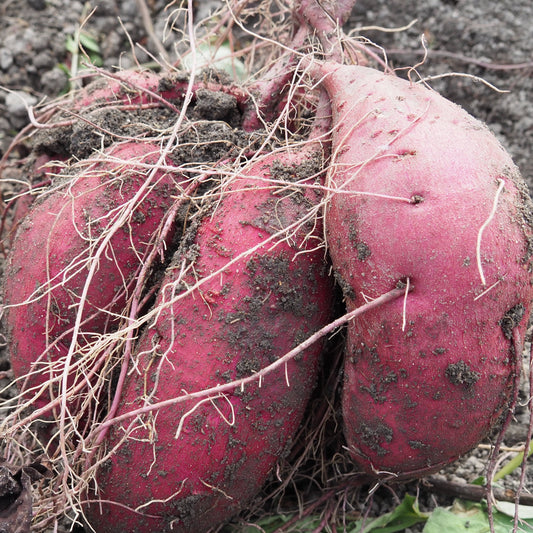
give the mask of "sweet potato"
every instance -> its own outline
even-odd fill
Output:
[[[510,157],[486,127],[457,106],[427,87],[364,67],[323,64],[315,73],[331,96],[333,109],[333,159],[326,183],[337,191],[331,195],[325,218],[330,257],[350,310],[400,284],[408,284],[405,296],[365,314],[350,325],[347,340],[343,402],[345,433],[351,455],[366,471],[381,476],[416,477],[438,469],[476,446],[494,427],[510,401],[520,358],[520,350],[531,308],[532,292],[531,268],[532,205],[524,183]]]
[[[292,231],[288,239],[274,233],[288,229],[313,209],[318,194],[295,185],[284,191],[265,180],[273,176],[285,178],[301,168],[288,164],[306,159],[298,156],[271,155],[232,181],[213,214],[202,219],[192,245],[177,252],[162,285],[155,307],[168,303],[138,341],[135,370],[126,384],[118,416],[156,402],[203,390],[254,374],[289,351],[327,322],[330,313],[331,287],[325,268],[320,225],[312,218]],[[174,533],[208,530],[237,513],[258,491],[280,456],[288,450],[315,382],[321,348],[319,342],[261,380],[203,400],[191,399],[150,413],[114,426],[108,447],[118,447],[96,474],[98,493],[92,497],[103,501],[92,504],[86,512],[92,527],[100,533],[124,531]],[[198,255],[193,264],[194,274],[179,277],[189,255]],[[209,276],[200,286],[178,299],[180,292]],[[261,244],[271,235],[273,242]],[[253,253],[242,255],[255,246]]]
[[[12,368],[26,395],[37,408],[45,406],[57,392],[57,380],[63,369],[63,360],[72,342],[72,332],[77,316],[81,312],[81,327],[76,339],[76,354],[99,335],[112,330],[122,317],[140,264],[153,240],[157,245],[157,230],[164,215],[174,200],[175,182],[180,181],[180,176],[158,170],[151,185],[100,254],[94,276],[89,282],[86,297],[82,300],[89,270],[106,232],[125,208],[125,204],[133,199],[145,181],[149,170],[136,164],[154,165],[159,156],[159,147],[146,143],[128,143],[114,147],[107,155],[88,162],[78,175],[34,205],[24,220],[14,240],[8,261],[4,285],[5,320]],[[81,370],[72,368],[72,385],[82,377],[73,377]],[[50,390],[43,389],[50,381]],[[110,156],[116,161],[107,161]]]
[[[133,106],[156,102],[158,97],[167,100],[182,99],[184,87],[181,83],[179,88],[172,84],[165,84],[160,87],[161,78],[157,73],[149,71],[126,70],[116,73],[114,78],[100,77],[79,91],[73,103],[73,111],[80,112],[86,112],[96,107],[107,106],[112,103]]]
[[[98,78],[74,94],[71,100],[58,102],[58,110],[48,117],[48,125],[67,123],[71,121],[77,122],[75,116],[82,114],[87,119],[95,121],[91,113],[104,107],[125,106],[137,107],[153,104],[162,106],[166,103],[173,106],[176,101],[183,100],[187,81],[182,77],[181,83],[171,83],[152,71],[125,70],[114,75],[115,78]],[[35,187],[41,182],[51,180],[53,175],[61,169],[57,165],[53,165],[53,161],[65,162],[74,154],[70,153],[72,130],[58,125],[53,135],[53,128],[37,134],[29,157],[30,161],[28,175],[31,186]],[[35,198],[29,193],[21,196],[14,203],[14,207],[9,238],[28,211]],[[76,147],[76,156],[83,158],[87,155],[77,139],[73,142]],[[101,134],[91,151],[101,149],[102,139]]]
[[[186,96],[189,88],[189,77],[184,73],[177,72],[160,74],[150,71],[130,70],[117,71],[112,77],[104,76],[95,80],[79,91],[73,103],[73,111],[86,111],[96,107],[107,106],[114,103],[133,106],[151,104],[162,106],[178,104],[178,109]],[[196,99],[198,92],[204,90],[223,93],[233,96],[239,108],[243,107],[248,101],[248,93],[235,85],[225,84],[214,81],[208,81],[201,76],[190,86],[192,101]]]

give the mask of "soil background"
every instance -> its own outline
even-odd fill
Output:
[[[430,85],[489,125],[514,158],[529,186],[533,190],[533,4],[530,0],[427,0],[416,2],[404,0],[359,0],[345,30],[361,34],[386,50],[392,67],[408,67],[421,63],[416,70],[423,77],[455,73],[462,74],[430,80]],[[151,61],[150,55],[159,53],[149,35],[149,28],[136,1],[93,0],[90,4],[68,0],[0,0],[0,158],[4,153],[14,136],[28,121],[25,103],[33,105],[61,94],[69,87],[64,67],[71,60],[66,46],[67,38],[75,33],[84,17],[96,7],[83,29],[98,42],[104,68],[126,68],[133,65],[130,40],[141,45],[134,50],[139,63]],[[482,473],[485,463],[482,452],[477,452],[445,471],[448,480],[470,481]],[[145,0],[156,35],[162,37],[169,12],[162,0]],[[526,411],[519,411],[506,444],[523,441],[526,430]],[[194,1],[197,17],[201,18],[221,3],[217,0]],[[371,512],[379,514],[392,505],[394,499],[390,496],[378,500]],[[450,499],[446,497],[431,495],[424,499],[442,505]],[[175,52],[171,36],[164,44],[171,57]],[[0,357],[0,370],[8,370],[8,361]],[[479,79],[484,80],[505,92],[498,92]],[[422,35],[427,43],[427,58],[422,45]],[[407,26],[402,32],[389,30]]]

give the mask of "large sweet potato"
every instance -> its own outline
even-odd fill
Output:
[[[349,326],[343,398],[345,432],[352,457],[370,473],[412,478],[437,469],[473,448],[489,433],[508,404],[519,367],[517,362],[531,307],[532,293],[531,266],[532,210],[526,187],[511,159],[487,128],[458,107],[428,88],[369,68],[328,64],[316,69],[332,99],[334,130],[332,163],[327,184],[338,192],[332,193],[325,216],[330,255],[349,310],[401,284],[410,283],[406,296],[367,313]]]
[[[80,172],[34,205],[24,220],[13,242],[7,265],[4,286],[5,321],[12,368],[22,387],[27,399],[33,400],[34,407],[43,407],[57,394],[58,380],[61,375],[66,356],[73,341],[72,333],[77,317],[81,312],[81,326],[75,340],[75,354],[81,354],[83,347],[103,333],[111,331],[123,317],[141,262],[152,245],[157,245],[157,231],[166,212],[173,202],[179,175],[157,170],[149,187],[134,206],[104,248],[100,249],[105,235],[145,183],[150,167],[159,159],[159,147],[146,143],[128,143],[114,147],[108,154],[88,162]],[[83,379],[84,366],[78,369],[77,357],[72,362],[72,385]],[[87,278],[94,260],[98,263],[92,280]],[[82,298],[87,283],[86,296]]]
[[[214,213],[200,222],[193,244],[177,253],[164,281],[155,306],[168,303],[139,340],[136,364],[123,393],[119,416],[147,405],[247,377],[269,365],[327,323],[330,313],[331,286],[325,271],[320,225],[313,217],[299,227],[293,225],[313,210],[319,196],[295,184],[283,190],[267,181],[270,177],[284,178],[306,167],[289,163],[305,160],[299,156],[270,156],[231,182]],[[90,525],[100,533],[124,531],[172,533],[206,531],[237,513],[258,491],[280,456],[289,448],[315,382],[321,348],[319,342],[261,380],[202,401],[190,400],[152,412],[113,427],[108,447],[119,446],[96,474],[98,491],[93,498],[102,500],[87,509]],[[180,278],[187,257],[195,257],[193,272]],[[213,276],[182,298],[176,299],[185,289],[208,276]],[[270,243],[261,244],[276,232],[292,228],[291,235],[277,235]]]

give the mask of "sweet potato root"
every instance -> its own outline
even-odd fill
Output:
[[[335,157],[328,173],[328,185],[338,192],[332,193],[325,218],[330,256],[350,309],[401,284],[410,284],[404,300],[397,300],[368,313],[350,325],[347,344],[343,401],[345,432],[352,457],[369,472],[382,476],[415,477],[437,470],[477,445],[494,427],[512,397],[521,349],[532,301],[531,265],[532,209],[525,185],[507,153],[486,127],[458,107],[426,87],[363,67],[325,64],[315,72],[332,98],[334,127],[333,150]]]
[[[57,381],[63,370],[64,359],[73,341],[75,354],[81,353],[86,344],[95,340],[97,336],[112,330],[122,318],[141,262],[150,246],[157,245],[157,231],[165,214],[172,202],[180,176],[157,170],[150,185],[105,244],[106,235],[138,193],[145,182],[151,165],[155,164],[159,156],[159,147],[145,143],[126,143],[91,161],[78,174],[33,206],[16,235],[8,261],[4,287],[5,321],[13,371],[23,387],[26,398],[32,400],[34,407],[44,407],[57,392]],[[85,369],[73,363],[72,384],[81,381]],[[79,314],[81,324],[75,339],[71,336]],[[90,279],[89,274],[94,265],[94,275]]]
[[[196,119],[227,121],[232,127],[240,123],[240,109],[244,107],[248,97],[243,90],[233,85],[211,82],[200,78],[190,85],[188,76],[182,73],[159,74],[150,71],[124,70],[119,72],[102,74],[89,84],[73,94],[71,98],[59,101],[44,113],[43,121],[48,127],[35,131],[30,146],[29,163],[27,175],[32,187],[45,180],[53,181],[57,167],[45,165],[55,160],[63,162],[73,159],[85,159],[95,152],[116,142],[124,142],[124,138],[134,138],[136,129],[131,122],[145,124],[145,130],[141,134],[151,133],[149,124],[155,122],[154,129],[165,128],[162,124],[173,112],[177,118],[181,112],[185,101],[190,96],[188,115]],[[20,196],[10,207],[14,208],[10,235],[26,214],[35,197],[29,193]],[[133,114],[147,112],[142,118],[132,119]],[[213,99],[217,101],[218,106],[212,106]],[[10,150],[17,144],[16,140]]]
[[[247,102],[248,98],[247,93],[235,85],[219,83],[199,78],[189,87],[189,76],[180,72],[160,74],[150,71],[140,71],[129,69],[98,78],[79,91],[73,103],[73,111],[88,111],[92,108],[114,104],[118,104],[135,106],[151,104],[162,106],[178,105],[178,109],[185,98],[190,87],[191,97],[194,101],[199,91],[205,90],[224,93],[234,97],[238,106],[242,108]]]
[[[153,403],[234,381],[260,371],[327,323],[330,313],[332,291],[325,269],[320,227],[313,217],[299,226],[297,221],[314,211],[318,196],[296,184],[283,190],[267,180],[275,176],[284,179],[297,168],[288,163],[303,160],[299,156],[270,156],[231,182],[214,213],[201,221],[192,244],[177,253],[162,285],[156,304],[161,309],[154,324],[145,330],[137,347],[135,368],[124,390],[118,416]],[[91,526],[101,533],[124,531],[151,532],[180,532],[205,531],[234,515],[257,493],[297,429],[315,381],[321,347],[319,342],[261,380],[202,400],[193,399],[156,410],[129,425],[129,419],[113,427],[108,446],[118,448],[96,474],[99,501],[90,506],[87,513]],[[195,275],[182,273],[191,252],[197,256],[192,266]],[[202,279],[207,280],[190,292],[179,295]],[[270,235],[272,242],[262,244]]]

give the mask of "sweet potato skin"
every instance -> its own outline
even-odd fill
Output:
[[[161,74],[150,71],[129,69],[115,73],[113,78],[104,77],[98,78],[80,91],[73,103],[73,110],[78,111],[86,111],[95,108],[112,104],[128,106],[157,105],[155,106],[175,105],[179,108],[190,89],[193,102],[201,90],[205,90],[223,93],[233,96],[238,107],[242,108],[248,100],[247,92],[237,85],[226,84],[198,79],[189,88],[189,77],[178,72]]]
[[[114,111],[121,110],[134,112],[142,109],[169,108],[178,115],[190,90],[191,101],[189,105],[193,110],[204,94],[217,93],[227,95],[229,102],[235,101],[235,108],[242,108],[245,104],[247,97],[245,92],[237,86],[199,80],[189,87],[189,79],[185,74],[179,73],[160,74],[150,71],[127,69],[116,73],[98,76],[86,86],[72,93],[70,97],[58,102],[56,110],[45,121],[48,126],[46,134],[36,136],[31,145],[32,152],[29,157],[34,160],[33,172],[29,172],[30,184],[34,186],[44,180],[55,180],[53,174],[58,170],[57,166],[46,166],[53,161],[65,162],[71,159],[85,159],[102,148],[102,141],[106,147],[117,140],[111,135],[102,137],[94,132],[100,126],[107,130],[106,118]],[[16,210],[13,216],[13,228],[15,228],[26,213],[34,199],[33,195],[28,194],[20,197],[16,202]],[[239,121],[237,112],[234,120]]]
[[[153,165],[159,156],[159,147],[145,143],[127,143],[110,149],[109,154],[117,162],[99,161],[89,162],[79,175],[34,205],[24,219],[14,240],[8,259],[4,284],[5,324],[9,341],[11,366],[28,399],[33,399],[33,407],[40,408],[46,406],[56,392],[44,391],[35,399],[33,394],[49,380],[62,374],[62,358],[67,355],[72,338],[72,331],[89,269],[89,261],[96,251],[99,237],[113,222],[123,204],[134,197],[146,178],[146,168],[136,169],[134,160]],[[90,283],[82,315],[82,324],[77,340],[80,349],[98,335],[111,331],[121,319],[133,287],[134,277],[165,212],[172,204],[176,184],[181,178],[177,175],[158,171],[152,188],[134,209],[131,217],[112,237],[100,257],[95,275]],[[54,362],[54,370],[49,367],[49,362]]]
[[[331,286],[325,270],[323,249],[312,250],[319,243],[320,225],[307,224],[298,230],[288,243],[276,237],[274,249],[268,243],[227,267],[227,263],[304,214],[314,193],[275,194],[252,176],[267,178],[273,174],[272,164],[277,162],[278,156],[257,165],[231,183],[212,216],[204,219],[199,226],[193,248],[198,254],[194,267],[197,279],[224,270],[160,313],[154,326],[145,331],[137,348],[139,370],[126,385],[119,415],[143,406],[145,400],[155,402],[198,391],[250,375],[279,358],[327,322],[330,316]],[[289,448],[291,439],[299,425],[317,373],[322,343],[317,343],[283,367],[266,375],[259,386],[257,382],[226,392],[225,396],[200,404],[196,399],[158,410],[154,424],[136,428],[96,475],[103,512],[96,503],[86,513],[92,526],[101,533],[121,531],[197,532],[206,531],[230,518],[255,496],[280,456]],[[169,301],[184,288],[171,285],[177,280],[184,251],[178,253],[164,281],[156,305]],[[124,435],[127,424],[113,428],[109,446],[115,446]],[[131,508],[141,507],[145,517],[107,501],[113,501]],[[179,437],[175,438],[176,431],[187,412]],[[188,275],[185,282],[190,286],[196,280]],[[153,417],[144,415],[142,419],[148,423]]]
[[[164,104],[156,98],[158,97],[171,102],[181,101],[185,97],[186,80],[182,79],[172,82],[151,71],[125,70],[115,74],[115,78],[98,78],[80,91],[73,103],[73,110],[85,112],[92,108],[114,104],[137,106],[157,103]]]
[[[522,180],[511,159],[487,128],[455,105],[425,87],[362,67],[323,67],[324,83],[333,100],[334,128],[333,150],[336,154],[327,183],[345,192],[332,195],[326,217],[329,252],[349,310],[408,280],[411,289],[404,300],[398,299],[363,315],[349,326],[346,354],[343,411],[346,438],[353,458],[369,473],[408,479],[435,471],[477,445],[489,433],[508,404],[518,367],[512,339],[514,327],[523,339],[531,308],[531,203]],[[481,234],[478,268],[478,236],[496,204],[496,212]]]
[[[38,186],[43,187],[52,182],[52,176],[60,172],[63,163],[66,158],[59,156],[57,159],[47,154],[43,153],[35,156],[28,166],[31,168],[30,175],[31,183],[32,187]],[[28,192],[13,200],[12,200],[9,207],[13,208],[13,212],[9,226],[5,234],[5,241],[11,246],[13,239],[16,234],[19,225],[30,209],[34,201],[35,196]]]

